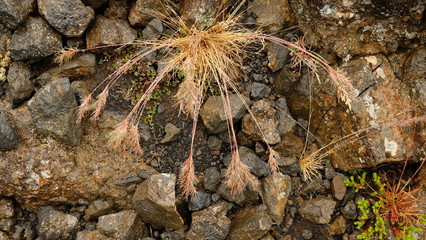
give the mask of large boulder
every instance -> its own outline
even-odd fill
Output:
[[[40,14],[49,22],[49,24],[62,34],[68,37],[80,37],[94,18],[95,15],[93,9],[84,5],[80,0],[63,0],[59,1],[55,0],[38,0],[38,6]]]
[[[13,30],[20,26],[28,17],[30,13],[34,10],[35,4],[35,0],[24,0],[20,1],[10,0],[0,0],[0,22],[4,24],[9,29]]]

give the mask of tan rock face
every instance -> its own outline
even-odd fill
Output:
[[[263,205],[260,205],[255,207],[250,206],[243,209],[238,212],[237,213],[231,224],[231,228],[229,234],[226,239],[229,240],[252,239],[256,240],[261,238],[270,228],[272,224],[272,220],[267,211],[267,207]]]
[[[217,21],[220,21],[226,7],[228,6],[229,2],[228,0],[184,0],[181,4],[181,18],[185,21],[192,25],[193,23],[199,29],[204,29],[212,25]]]
[[[280,173],[275,174],[277,175],[271,175],[265,178],[262,182],[262,199],[264,203],[268,208],[271,216],[273,220],[277,225],[281,224],[284,218],[284,214],[286,205],[290,194],[291,188],[291,177],[287,175],[284,175]]]
[[[255,13],[257,17],[257,23],[265,27],[267,31],[274,32],[278,31],[295,23],[295,20],[288,0],[256,0],[251,3],[249,7],[249,11]]]

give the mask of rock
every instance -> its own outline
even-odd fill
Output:
[[[279,226],[283,221],[288,198],[289,198],[291,190],[291,177],[287,175],[284,175],[279,172],[275,174],[268,176],[262,180],[262,201],[268,208],[271,217],[274,222]]]
[[[10,29],[13,30],[19,27],[28,17],[30,13],[34,10],[35,4],[35,0],[23,0],[18,2],[13,0],[0,0],[0,22]]]
[[[97,200],[92,203],[89,206],[85,211],[84,218],[86,221],[95,219],[101,216],[106,214],[111,210],[113,206],[113,202],[109,201]]]
[[[275,240],[274,236],[273,238],[269,233],[267,234],[261,238],[259,239],[262,240]],[[281,240],[281,238],[279,239]]]
[[[161,34],[163,31],[163,26],[161,20],[157,19],[159,18],[155,18],[151,20],[143,31],[142,32],[144,41],[145,40],[157,40],[160,38]]]
[[[209,193],[204,192],[200,191],[196,191],[198,192],[194,195],[196,196],[191,197],[189,203],[188,202],[188,207],[190,211],[198,211],[210,206],[211,202],[211,194]]]
[[[318,197],[320,198],[316,198],[305,201],[299,209],[299,213],[302,217],[302,218],[315,224],[325,224],[330,222],[331,220],[331,216],[334,210],[335,205],[336,207],[336,202],[330,198],[324,197]]]
[[[68,78],[56,78],[37,92],[33,98],[29,101],[28,106],[38,131],[41,134],[53,137],[61,142],[75,146],[79,143],[82,135],[82,129],[81,124],[76,122],[77,116],[77,102],[74,93],[71,88]]]
[[[12,201],[7,199],[0,199],[0,219],[8,218],[12,218],[15,214],[15,210]]]
[[[105,17],[112,19],[127,19],[128,12],[130,8],[130,4],[129,1],[125,0],[111,0],[108,2],[108,6],[104,13]]]
[[[135,29],[131,28],[127,21],[123,20],[115,19],[110,19],[105,17],[101,15],[98,15],[95,20],[94,26],[88,31],[86,35],[86,39],[87,47],[91,48],[104,45],[118,44],[127,43],[131,42],[136,39],[137,35],[137,31]]]
[[[88,231],[90,230],[86,230],[78,232],[77,231],[77,235],[76,240],[112,240],[112,238],[110,238],[101,233],[99,230],[94,230]]]
[[[349,201],[348,201],[341,210],[342,213],[345,218],[353,220],[357,218],[358,213],[357,212],[357,207],[353,200]]]
[[[257,82],[253,82],[251,86],[251,96],[254,100],[258,100],[266,97],[270,94],[271,90],[271,88],[270,88],[265,84]]]
[[[293,71],[291,67],[289,65],[285,65],[281,70],[279,70],[275,77],[272,88],[272,91],[276,94],[282,95],[287,97],[288,96],[292,94],[296,88],[298,83],[299,83],[301,76],[300,72],[294,71]]]
[[[133,1],[133,3],[130,9],[130,10],[128,18],[129,21],[132,26],[144,26],[148,24],[153,18],[160,16],[167,16],[167,10],[166,12],[165,6],[161,1],[155,0],[135,0],[137,1]]]
[[[231,206],[232,205],[228,203],[223,201],[200,211],[192,213],[192,222],[189,230],[186,236],[186,240],[224,240],[228,234],[231,222],[226,215]]]
[[[284,157],[291,158],[295,156],[300,156],[304,148],[305,143],[303,139],[303,138],[296,136],[294,132],[290,131],[282,136],[281,141],[281,142],[274,146],[273,149],[279,153],[281,157]],[[292,164],[294,160],[290,159],[285,159],[289,162],[282,164]]]
[[[88,26],[93,20],[95,15],[93,9],[84,5],[80,0],[62,0],[59,2],[56,0],[38,0],[38,8],[41,15],[46,19],[48,23],[63,35],[67,37],[81,37]]]
[[[341,215],[335,219],[327,226],[329,226],[329,230],[330,234],[334,236],[335,235],[339,235],[343,234],[346,230],[346,222],[345,218]]]
[[[0,151],[8,151],[14,149],[18,147],[19,139],[19,138],[16,127],[14,123],[13,117],[9,113],[4,111],[0,111]]]
[[[217,190],[217,188],[219,185],[222,178],[220,171],[215,167],[209,167],[211,168],[206,169],[204,173],[204,175],[203,184],[205,189],[213,192]]]
[[[135,177],[128,177],[121,180],[116,183],[117,186],[130,186],[132,185],[141,183],[144,179],[140,178],[142,177],[137,176]]]
[[[240,145],[239,150],[239,155],[242,162],[248,166],[251,173],[257,177],[264,177],[269,175],[271,171],[269,165],[269,164],[262,160],[256,155],[254,151],[249,148]],[[230,156],[225,159],[224,160],[225,165],[228,166],[230,161]]]
[[[227,130],[227,122],[228,116],[225,112],[222,100],[220,96],[210,96],[204,104],[201,110],[200,115],[207,130],[210,134],[216,134]],[[238,122],[243,116],[246,111],[246,109],[241,99],[236,95],[229,95],[229,103],[231,107],[232,119],[233,123]],[[248,98],[243,100],[248,104]]]
[[[304,229],[302,232],[302,234],[301,234],[304,239],[309,240],[307,239],[312,239],[313,235],[312,231],[308,229]]]
[[[163,228],[176,230],[183,227],[183,220],[176,210],[175,199],[175,185],[176,177],[172,174],[158,174],[150,176],[150,177],[138,186],[133,197],[132,202],[134,208],[141,217],[143,222],[152,224],[153,226]]]
[[[209,148],[212,151],[210,152],[215,152],[219,153],[223,142],[218,136],[214,135],[213,136],[209,136],[208,141],[207,143]]]
[[[331,187],[333,196],[336,200],[342,200],[346,193],[347,188],[344,182],[344,178],[340,175],[337,175],[333,178]]]
[[[126,210],[113,214],[105,215],[100,217],[97,225],[97,229],[102,233],[107,236],[117,240],[136,240],[148,236],[148,231],[143,223],[140,218],[135,211],[131,210]]]
[[[53,54],[62,47],[61,35],[52,29],[42,18],[38,17],[37,18],[29,17],[29,18],[24,25],[13,33],[9,49],[11,53],[11,57],[14,61],[29,60],[35,60],[46,57]]]
[[[12,35],[10,31],[0,22],[0,53],[4,54],[5,53],[7,52],[8,47],[10,43],[11,37]]]
[[[222,182],[217,192],[224,199],[230,202],[233,202],[241,206],[250,205],[254,205],[258,203],[259,199],[259,195],[260,189],[255,189],[255,190],[248,188],[245,189],[242,193],[233,195],[231,192],[230,188],[226,185],[226,182]]]
[[[0,240],[9,240],[10,239],[7,234],[1,231],[0,232]]]
[[[191,25],[195,25],[199,30],[203,30],[213,25],[216,21],[221,21],[228,5],[230,1],[226,0],[201,0],[197,1],[189,0],[184,0],[181,4],[181,17],[187,24]]]
[[[89,6],[95,9],[99,8],[104,4],[109,1],[107,0],[82,0],[82,1],[84,4]]]
[[[170,232],[164,232],[160,235],[161,239],[162,240],[171,240],[169,239],[178,240],[184,240],[185,238],[185,228],[184,230],[183,228],[178,230]]]
[[[268,62],[268,67],[274,72],[278,71],[279,70],[289,61],[290,57],[290,50],[287,48],[279,44],[273,43],[268,43],[267,48],[267,56],[269,63]]]
[[[164,143],[166,143],[171,142],[176,140],[180,134],[180,129],[176,127],[176,126],[171,123],[167,123],[165,127],[165,130],[166,134],[162,140],[159,142]]]
[[[10,65],[7,76],[8,84],[9,82],[8,91],[8,95],[12,102],[12,108],[15,108],[22,104],[26,99],[28,99],[34,90],[34,86],[30,79],[32,75],[30,67],[26,64],[22,62],[12,62]]]
[[[292,117],[288,108],[286,99],[282,97],[281,97],[277,99],[276,104],[277,115],[278,121],[279,123],[277,128],[280,134],[280,136],[282,136],[290,132],[296,125],[296,120]]]
[[[251,110],[262,131],[265,136],[264,140],[255,122],[249,113],[245,114],[242,121],[242,131],[249,136],[252,141],[264,141],[269,144],[273,145],[279,143],[281,140],[280,134],[278,131],[278,120],[276,116],[276,111],[268,100],[259,100],[251,105]]]
[[[269,32],[276,32],[295,23],[294,17],[292,13],[292,8],[288,0],[280,1],[282,0],[255,0],[248,6],[249,12],[255,13],[257,17],[256,22],[264,27]]]
[[[15,219],[11,218],[0,218],[0,231],[2,231],[12,233],[13,230],[16,223]]]
[[[37,227],[40,237],[47,240],[66,239],[70,237],[73,232],[77,230],[79,226],[77,218],[71,215],[58,211],[51,207],[43,207],[39,209],[37,215],[38,219],[38,223]]]
[[[237,212],[235,218],[232,220],[229,234],[226,238],[230,240],[251,239],[255,240],[259,239],[269,231],[272,225],[272,221],[271,217],[267,214],[267,207],[263,205],[260,205],[255,207],[253,206],[247,207]]]

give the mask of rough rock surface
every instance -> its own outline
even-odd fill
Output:
[[[7,75],[7,79],[9,84],[8,89],[8,96],[12,102],[12,109],[18,106],[26,100],[31,95],[34,90],[34,86],[30,79],[32,75],[30,67],[26,64],[22,62],[12,62],[10,65],[9,70]]]
[[[210,96],[204,104],[201,110],[200,115],[207,129],[210,134],[214,134],[222,132],[227,130],[227,121],[228,117],[225,112],[221,97],[219,96]],[[246,109],[243,103],[240,98],[236,95],[230,95],[229,100],[231,108],[232,118],[233,122],[235,123],[240,120],[246,111]],[[244,100],[248,103],[247,99]]]
[[[161,14],[166,14],[166,9],[165,11],[164,6],[161,2],[162,1],[155,0],[136,0],[135,2],[134,0],[130,10],[128,18],[129,21],[132,26],[144,26],[148,24],[153,18],[157,17]]]
[[[108,237],[103,234],[98,230],[94,230],[88,231],[90,230],[85,230],[77,233],[77,235],[76,240],[112,240],[112,238]]]
[[[0,22],[0,53],[6,53],[9,45],[10,44],[10,40],[12,35],[10,31],[2,24]]]
[[[181,18],[185,21],[191,25],[195,24],[198,29],[204,29],[209,26],[213,25],[216,21],[220,21],[227,6],[228,6],[229,2],[228,0],[218,0],[198,1],[184,0],[181,4]]]
[[[344,178],[340,175],[337,175],[333,178],[331,186],[333,197],[338,200],[342,200],[346,193],[347,188],[344,182]]]
[[[239,148],[239,153],[241,161],[248,166],[251,173],[257,177],[264,177],[270,174],[270,168],[268,164],[257,156],[254,151],[249,148],[242,146],[240,147]]]
[[[176,177],[172,174],[159,174],[151,176],[137,187],[136,191],[132,199],[133,207],[138,213],[142,219],[143,222],[153,224],[153,226],[157,226],[163,228],[176,230],[183,227],[183,220],[176,210],[175,199],[175,185]]]
[[[271,32],[275,32],[280,30],[291,25],[295,22],[294,16],[293,16],[291,7],[288,0],[254,0],[249,7],[249,11],[255,13],[257,17],[256,22],[266,29],[267,31]]]
[[[67,37],[80,37],[84,32],[94,18],[94,12],[92,8],[86,6],[79,0],[63,0],[59,1],[55,0],[38,0],[38,9],[41,14],[47,21],[52,26],[59,32]]]
[[[14,123],[13,116],[12,117],[10,113],[4,111],[0,111],[0,151],[5,151],[14,149],[18,147],[19,139],[18,133]]]
[[[344,217],[340,215],[329,224],[329,231],[331,235],[340,235],[344,233],[346,229],[346,221]]]
[[[143,223],[140,218],[135,211],[131,210],[125,210],[118,213],[101,216],[97,224],[97,229],[105,235],[113,239],[120,240],[135,240],[140,239],[148,235],[148,231]]]
[[[0,219],[10,218],[14,216],[15,215],[15,211],[14,206],[12,201],[7,199],[0,199]]]
[[[38,131],[42,134],[53,137],[58,140],[71,145],[77,145],[80,141],[82,134],[82,129],[81,124],[76,122],[77,116],[77,102],[74,93],[71,88],[68,78],[56,78],[37,92],[33,98],[29,101],[28,106]]]
[[[108,4],[108,6],[104,13],[104,14],[107,18],[114,19],[127,19],[130,4],[129,1],[125,0],[110,0]]]
[[[220,171],[215,167],[211,167],[207,169],[206,169],[204,173],[203,185],[206,190],[213,191],[217,190],[218,187],[220,183],[221,178],[222,179]]]
[[[267,53],[268,63],[269,61],[268,66],[273,72],[275,72],[279,70],[289,61],[290,57],[290,50],[281,45],[274,43],[270,43],[266,46],[268,51]]]
[[[260,189],[256,189],[254,190],[249,188],[245,189],[242,193],[238,194],[232,194],[230,189],[227,185],[226,182],[222,182],[217,192],[222,198],[227,200],[228,201],[233,202],[241,206],[250,205],[254,205],[258,203],[259,199],[259,195]]]
[[[196,196],[191,196],[190,200],[188,204],[188,207],[190,211],[198,211],[210,206],[211,202],[211,194],[209,193],[204,192],[200,191],[197,191],[195,195]]]
[[[110,201],[96,200],[90,204],[89,207],[85,210],[84,219],[87,220],[91,220],[99,217],[106,214],[111,210],[113,206],[113,202]]]
[[[223,201],[201,211],[194,212],[192,215],[192,223],[190,228],[186,236],[186,240],[224,240],[228,234],[231,222],[226,216],[227,212],[231,207],[229,203]]]
[[[79,227],[78,223],[78,219],[74,216],[58,211],[51,207],[41,207],[37,214],[38,220],[38,224],[37,228],[39,233],[42,238],[47,240],[66,239]]]
[[[250,206],[238,211],[234,219],[232,219],[230,231],[227,239],[231,240],[250,239],[256,240],[261,238],[269,230],[272,225],[272,220],[267,211],[267,207],[263,205],[260,205],[255,207]]]
[[[13,30],[20,26],[27,19],[29,15],[33,10],[35,6],[35,0],[24,0],[20,1],[10,0],[0,0],[0,22],[8,28]]]
[[[107,18],[101,15],[98,15],[95,20],[94,26],[87,32],[86,37],[86,43],[88,48],[104,45],[118,44],[123,43],[128,43],[134,40],[137,36],[137,32],[135,29],[131,28],[129,24],[126,20],[112,19]]]
[[[306,220],[311,222],[315,224],[325,224],[330,222],[331,220],[331,216],[333,212],[336,205],[336,202],[330,198],[320,197],[316,198],[305,201],[299,209],[299,214]]]
[[[82,1],[84,4],[89,6],[95,9],[99,8],[100,7],[104,4],[108,2],[108,0],[82,0]]]
[[[287,204],[287,201],[290,195],[291,189],[291,176],[285,175],[278,173],[277,174],[269,176],[263,179],[262,184],[262,198],[263,202],[268,208],[273,221],[280,226],[284,218],[285,209]]]
[[[51,28],[42,18],[38,17],[37,18],[29,17],[29,18],[24,25],[13,33],[9,49],[11,56],[14,61],[17,61],[43,58],[53,54],[62,47],[61,35]]]

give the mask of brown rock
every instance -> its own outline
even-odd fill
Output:
[[[228,0],[184,0],[181,4],[181,18],[187,22],[191,25],[195,25],[200,30],[204,29],[212,25],[217,21],[223,20],[222,19],[229,2]]]
[[[137,240],[149,235],[148,234],[148,231],[144,224],[141,220],[135,211],[131,210],[125,210],[117,213],[101,216],[97,224],[97,229],[102,233],[107,236],[117,240]]]
[[[129,21],[132,26],[144,26],[148,24],[148,22],[152,20],[153,18],[158,17],[162,15],[167,15],[167,12],[165,8],[165,4],[162,1],[158,0],[136,0],[135,2],[134,0],[130,10],[128,18]]]
[[[306,220],[311,222],[315,224],[325,224],[330,222],[331,220],[331,216],[334,210],[336,203],[333,199],[329,198],[321,197],[317,198],[316,198],[305,201],[303,203],[299,209],[299,214]]]
[[[85,211],[84,219],[87,221],[87,220],[91,220],[99,217],[100,216],[107,214],[112,208],[113,206],[113,202],[109,201],[97,200],[92,203],[89,206]]]
[[[9,240],[10,239],[6,233],[1,231],[0,232],[0,240]]]
[[[87,231],[89,230],[85,230],[83,231],[77,232],[77,235],[76,240],[112,240],[112,238],[110,238],[101,233],[99,230]]]
[[[288,0],[254,0],[249,7],[249,11],[255,13],[257,17],[256,22],[266,28],[267,31],[272,32],[276,32],[295,23],[295,20]]]
[[[69,238],[74,231],[76,231],[79,226],[78,223],[78,219],[74,216],[56,210],[51,207],[41,207],[37,213],[38,223],[37,227],[40,237],[47,240],[64,239]]]
[[[268,208],[273,221],[277,224],[280,225],[284,219],[284,215],[287,202],[290,194],[291,188],[291,176],[285,175],[278,173],[267,177],[262,181],[262,198],[263,202]]]
[[[15,214],[15,210],[12,201],[7,199],[0,199],[0,219],[9,218],[13,217]]]
[[[335,219],[327,226],[329,226],[329,230],[330,234],[334,236],[335,235],[339,235],[343,234],[346,230],[346,222],[345,218],[341,215]]]
[[[269,231],[272,225],[272,220],[267,211],[267,207],[263,205],[260,205],[255,207],[253,206],[247,207],[237,212],[237,213],[234,219],[232,219],[231,228],[229,234],[226,239],[228,240],[232,240],[251,239],[255,240],[259,239]]]
[[[341,175],[337,175],[333,178],[331,187],[332,191],[333,197],[338,200],[342,200],[346,193],[347,188],[346,187],[343,177]]]

